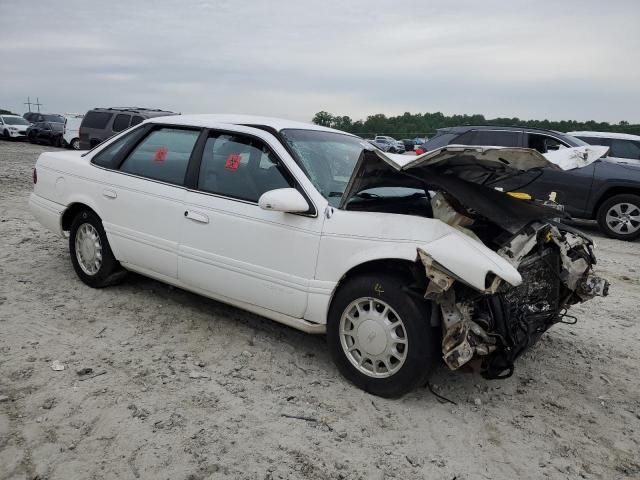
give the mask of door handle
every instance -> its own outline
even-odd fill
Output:
[[[208,224],[209,220],[208,216],[202,213],[194,211],[185,211],[184,214],[185,217],[197,222],[202,223]]]
[[[108,189],[104,189],[103,192],[103,196],[114,199],[117,198],[117,194],[116,191]]]

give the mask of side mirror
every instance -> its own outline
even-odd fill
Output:
[[[293,188],[282,188],[266,192],[258,199],[258,206],[264,210],[276,211],[290,213],[301,213],[309,210],[309,206],[307,202],[300,192]]]

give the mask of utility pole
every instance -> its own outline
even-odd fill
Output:
[[[30,97],[28,97],[27,102],[26,102],[23,104],[28,106],[28,112],[31,112],[31,107],[32,103],[30,101]]]
[[[38,113],[40,113],[40,106],[43,106],[41,105],[43,104],[39,103],[39,99],[37,96],[36,103],[33,104],[36,105],[38,109]]]

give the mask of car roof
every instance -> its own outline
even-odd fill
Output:
[[[445,132],[462,133],[471,130],[517,130],[536,131],[556,134],[557,135],[568,135],[565,133],[553,130],[534,127],[507,125],[466,125],[462,126],[446,127],[438,129],[438,132]]]
[[[147,122],[157,122],[170,123],[176,125],[182,125],[208,127],[208,126],[215,127],[221,124],[256,126],[267,127],[279,132],[285,129],[296,129],[322,131],[331,132],[354,136],[346,132],[314,124],[272,117],[234,114],[194,114],[190,115],[179,115],[163,117],[157,117],[147,120]]]
[[[131,113],[150,114],[154,115],[169,114],[174,114],[176,113],[168,110],[157,109],[153,109],[142,107],[97,107],[90,110],[90,111],[113,112],[124,112]]]
[[[585,131],[575,131],[573,132],[569,132],[566,134],[578,137],[608,138],[617,139],[633,140],[640,141],[640,136],[631,134],[620,133],[614,132],[607,132]]]

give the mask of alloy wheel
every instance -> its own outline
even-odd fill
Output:
[[[628,235],[636,233],[640,228],[640,206],[630,203],[617,203],[610,207],[606,214],[605,220],[608,227],[614,232],[621,235]]]

